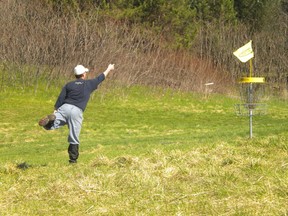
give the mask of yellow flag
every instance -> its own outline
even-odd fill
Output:
[[[245,63],[246,62],[252,58],[254,57],[254,53],[252,47],[252,41],[251,39],[248,43],[241,47],[237,50],[234,52],[233,53],[240,61]]]

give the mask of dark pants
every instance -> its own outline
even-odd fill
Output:
[[[68,148],[69,160],[70,158],[69,162],[72,163],[76,163],[79,155],[79,145],[77,144],[70,144]]]

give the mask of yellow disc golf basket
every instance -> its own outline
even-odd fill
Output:
[[[240,88],[241,104],[236,104],[235,106],[236,114],[240,116],[249,116],[249,118],[250,138],[252,138],[253,134],[253,124],[252,120],[254,115],[262,115],[266,114],[267,110],[267,108],[266,104],[260,102],[263,98],[265,91],[264,92],[265,82],[265,78],[263,77],[253,77],[253,70],[252,59],[254,56],[251,45],[251,40],[250,43],[250,49],[248,53],[247,47],[248,43],[243,47],[246,52],[245,55],[250,54],[250,57],[248,57],[250,61],[250,73],[248,77],[243,77],[239,80]],[[244,60],[237,56],[234,51],[234,55],[239,58],[242,62],[246,62],[246,58]],[[243,49],[242,52],[243,54]]]

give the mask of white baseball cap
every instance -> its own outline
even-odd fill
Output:
[[[74,74],[76,75],[80,75],[86,72],[89,72],[89,69],[84,67],[83,65],[77,65],[74,69]]]

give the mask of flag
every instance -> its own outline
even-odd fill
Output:
[[[251,39],[248,43],[241,47],[237,50],[234,52],[233,53],[240,61],[245,63],[246,62],[252,58],[254,57],[254,53],[252,47],[252,41]]]

